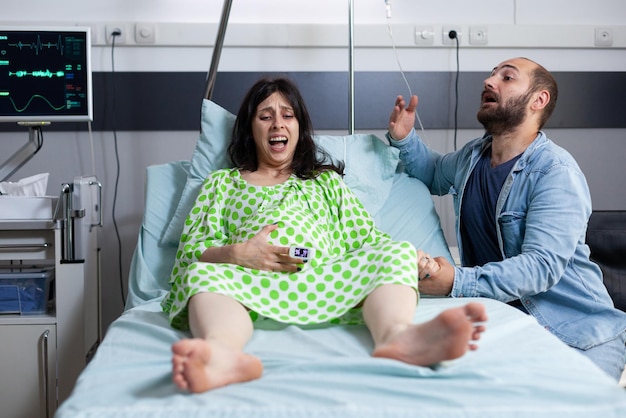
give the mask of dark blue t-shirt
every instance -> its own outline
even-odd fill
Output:
[[[510,160],[493,168],[490,166],[491,154],[491,147],[489,147],[480,158],[469,177],[465,190],[461,207],[460,226],[460,232],[463,249],[463,266],[481,266],[489,262],[499,261],[503,259],[498,245],[497,234],[496,208],[497,200],[503,185],[514,164],[522,154]]]

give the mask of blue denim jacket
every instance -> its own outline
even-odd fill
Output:
[[[456,267],[453,287],[450,297],[487,297],[507,302],[519,299],[525,308],[542,325],[570,346],[587,349],[611,340],[626,330],[626,313],[616,309],[604,285],[600,268],[589,259],[590,251],[585,242],[587,224],[592,209],[590,193],[584,175],[571,155],[546,137],[544,133],[540,133],[521,156],[506,179],[496,205],[497,234],[503,261],[490,263],[477,267]],[[459,252],[463,261],[463,250],[459,233],[459,214],[466,183],[482,152],[491,146],[492,138],[487,135],[472,141],[456,152],[443,155],[428,148],[413,130],[405,139],[396,141],[387,136],[393,146],[399,148],[401,160],[408,174],[423,181],[434,195],[453,194]]]

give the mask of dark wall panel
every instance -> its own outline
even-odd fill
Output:
[[[93,74],[94,94],[94,130],[151,131],[176,131],[199,130],[200,107],[205,88],[206,73],[194,72],[98,72]],[[560,95],[557,107],[548,127],[563,128],[626,128],[624,97],[626,97],[626,72],[560,72],[554,74],[559,84]],[[217,77],[212,99],[235,114],[247,89],[261,76],[287,76],[298,84],[309,108],[316,130],[348,130],[348,74],[344,72],[300,72],[278,73],[242,72],[219,72]],[[355,129],[360,130],[381,130],[386,128],[389,113],[397,94],[408,96],[408,90],[399,72],[356,72],[355,77]],[[448,129],[454,127],[456,72],[413,72],[405,74],[414,93],[420,97],[419,114],[426,129]],[[482,72],[461,72],[459,78],[458,128],[481,128],[475,118],[483,80],[487,74]],[[86,124],[59,123],[47,129],[61,131],[87,130]],[[14,124],[1,124],[0,131],[15,131],[23,129]]]

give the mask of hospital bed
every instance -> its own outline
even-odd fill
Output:
[[[259,380],[224,387],[201,394],[190,394],[180,390],[171,382],[171,344],[190,334],[172,329],[159,304],[166,292],[182,223],[203,177],[210,171],[227,165],[224,151],[235,116],[209,100],[204,100],[202,111],[202,131],[191,159],[147,167],[146,204],[129,278],[129,294],[125,312],[111,324],[95,356],[81,374],[70,397],[58,408],[56,418],[141,418],[244,417],[248,418],[311,417],[533,417],[626,417],[626,391],[582,355],[566,346],[529,316],[503,302],[474,298],[486,306],[489,319],[477,350],[433,367],[417,367],[387,359],[371,358],[372,342],[365,326],[322,326],[303,328],[266,320],[256,323],[254,333],[246,351],[261,358],[266,369]],[[354,134],[345,136],[316,136],[316,141],[336,158],[346,161],[346,181],[375,217],[378,226],[397,239],[408,240],[433,255],[450,256],[432,200],[425,185],[403,173],[397,151],[373,135]],[[421,297],[414,322],[426,321],[445,309],[467,303],[468,299]]]
[[[626,392],[584,356],[566,346],[533,319],[512,306],[489,299],[473,298],[485,305],[489,317],[478,350],[468,352],[465,356],[430,367],[418,367],[387,359],[370,357],[373,345],[366,326],[350,325],[303,327],[287,325],[268,320],[257,322],[246,351],[262,359],[265,373],[259,380],[222,387],[202,394],[192,394],[179,390],[171,381],[171,344],[190,335],[171,328],[159,302],[169,289],[168,282],[185,216],[190,210],[204,177],[211,171],[228,166],[225,151],[235,116],[210,100],[230,8],[231,0],[225,0],[201,113],[201,132],[191,159],[148,167],[145,193],[146,205],[129,276],[129,292],[125,312],[111,324],[96,354],[79,377],[71,396],[60,405],[55,418],[188,418],[199,417],[252,418],[348,418],[423,417],[434,418],[571,417],[626,417]],[[454,262],[444,238],[432,198],[425,184],[404,174],[397,151],[373,135],[354,134],[352,50],[350,56],[350,107],[349,136],[315,136],[317,143],[335,159],[345,161],[345,180],[374,217],[378,226],[397,240],[407,240],[432,255],[444,256]],[[416,324],[430,319],[448,308],[467,303],[470,299],[434,298],[421,297],[415,317]],[[350,45],[352,49],[352,4],[350,0]]]

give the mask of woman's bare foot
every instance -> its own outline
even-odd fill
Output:
[[[172,381],[180,388],[195,393],[199,393],[230,384],[257,379],[262,375],[263,365],[257,357],[241,352],[234,352],[231,348],[214,341],[210,342],[202,339],[183,339],[172,346],[173,355],[172,362]]]
[[[484,305],[473,302],[461,307],[448,309],[430,321],[420,324],[416,324],[405,327],[389,337],[385,342],[376,347],[372,355],[376,357],[390,358],[411,364],[422,366],[429,366],[445,360],[451,360],[462,356],[469,350],[475,350],[478,346],[471,342],[478,340],[485,329],[483,325],[476,323],[486,321],[487,317]]]

